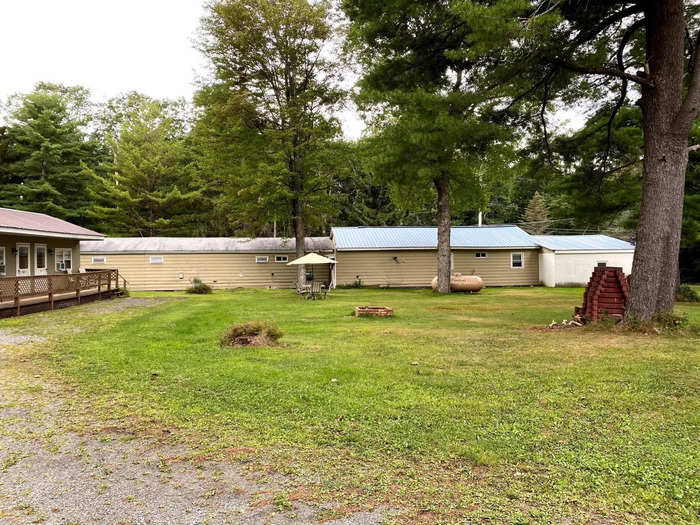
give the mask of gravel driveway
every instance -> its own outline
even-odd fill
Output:
[[[337,521],[324,520],[338,505],[333,502],[305,502],[296,499],[294,489],[285,477],[249,471],[243,463],[212,461],[191,461],[191,452],[183,447],[122,433],[108,432],[79,434],[61,425],[71,407],[65,400],[66,388],[45,379],[28,358],[27,347],[43,340],[45,333],[30,334],[9,332],[0,326],[0,523],[19,523],[83,524],[88,523],[161,524],[239,523],[244,524],[339,523],[365,525],[381,523],[382,511],[356,513]],[[94,303],[80,308],[105,308],[104,304]]]

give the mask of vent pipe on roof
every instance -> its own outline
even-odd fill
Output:
[[[483,218],[483,212],[480,210],[479,209],[478,216],[478,226],[480,227],[482,226]]]

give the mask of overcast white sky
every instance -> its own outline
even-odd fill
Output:
[[[154,97],[191,98],[195,88],[195,80],[205,72],[205,60],[192,46],[203,10],[203,0],[0,0],[0,101],[13,93],[30,91],[36,82],[45,81],[84,86],[92,90],[95,100],[103,100],[121,93],[136,90]],[[352,111],[341,115],[346,135],[355,139],[361,133],[362,123]]]

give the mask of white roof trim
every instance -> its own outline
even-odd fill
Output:
[[[90,255],[155,255],[168,254],[172,255],[183,254],[227,254],[250,255],[287,255],[297,253],[293,250],[289,251],[273,250],[244,251],[242,250],[235,251],[229,250],[184,250],[180,251],[154,250],[146,251],[142,250],[126,251],[105,251],[85,250],[81,249],[81,254]],[[319,253],[332,253],[332,250],[314,250]]]
[[[36,230],[18,228],[0,227],[0,233],[22,236],[44,237],[61,238],[66,238],[80,240],[97,240],[99,241],[104,240],[104,236],[100,235],[86,235],[70,234]]]
[[[335,251],[340,252],[369,251],[437,251],[437,246],[432,246],[430,247],[406,247],[356,248],[336,248]],[[516,246],[512,247],[496,246],[487,246],[481,247],[477,246],[475,247],[450,247],[451,250],[465,250],[476,251],[501,250],[505,251],[520,250],[539,250],[540,246]]]
[[[599,254],[612,253],[610,254],[619,253],[633,253],[636,251],[633,249],[588,249],[586,250],[582,249],[560,250],[554,250],[548,249],[549,252],[553,252],[556,254],[562,253],[565,254]]]

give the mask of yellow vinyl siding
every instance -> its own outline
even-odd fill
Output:
[[[159,253],[135,254],[90,253],[81,255],[81,267],[93,269],[116,268],[128,282],[128,288],[135,290],[183,290],[190,286],[191,280],[196,277],[217,289],[228,289],[240,287],[255,288],[294,288],[296,279],[296,267],[274,262],[276,255],[288,255],[290,261],[294,259],[294,254],[254,253],[205,253],[179,254]],[[328,265],[314,265],[314,279],[326,282],[330,281]],[[106,257],[106,264],[94,264],[90,261],[93,256]],[[160,264],[150,264],[149,259],[153,256],[162,256],[164,262]],[[256,256],[268,256],[269,263],[255,263]],[[179,273],[183,273],[183,279],[179,278]]]
[[[359,279],[364,286],[409,287],[428,287],[437,273],[437,252],[433,250],[378,250],[376,251],[341,251],[336,254],[336,275],[337,285],[351,285]],[[469,275],[474,274],[479,275],[487,286],[533,285],[539,284],[538,250],[533,249],[525,250],[453,250],[454,264],[453,271]],[[510,268],[510,252],[523,253],[524,268]],[[487,252],[487,258],[477,259],[475,255],[476,251]]]
[[[363,286],[412,287],[429,287],[437,271],[437,252],[433,250],[405,250],[382,251],[341,251],[336,254],[336,277],[337,285],[352,285],[359,278]]]
[[[515,249],[483,250],[453,250],[453,271],[468,275],[479,275],[487,286],[539,285],[539,251],[535,249]],[[522,253],[524,266],[520,268],[511,268],[511,253]],[[476,251],[488,253],[486,258],[476,258]]]

